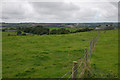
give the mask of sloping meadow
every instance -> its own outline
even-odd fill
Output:
[[[2,74],[3,78],[59,78],[61,77],[72,68],[73,61],[79,61],[84,55],[84,49],[87,48],[89,49],[89,44],[92,39],[97,35],[97,31],[91,31],[87,32],[83,32],[70,34],[56,35],[38,35],[18,36],[8,36],[9,33],[12,34],[16,34],[15,32],[3,32],[2,48],[2,70],[3,70]],[[94,51],[92,59],[92,65],[94,65],[98,68],[108,71],[109,70],[105,68],[109,67],[110,71],[112,68],[113,67],[118,67],[116,66],[108,66],[106,67],[102,65],[107,65],[106,62],[111,62],[111,58],[113,64],[117,64],[116,60],[118,59],[114,57],[118,56],[117,55],[115,51],[114,53],[114,49],[117,50],[117,39],[114,39],[118,36],[115,34],[114,36],[114,33],[117,33],[117,30],[113,30],[111,31],[107,31],[106,33],[102,32],[104,31],[100,32],[100,36],[98,40],[98,42],[96,46],[96,51]],[[105,45],[108,44],[107,46],[109,46],[106,48],[110,48],[109,51],[110,52],[107,52],[108,50],[102,47],[102,45]],[[106,40],[110,42],[107,43],[103,41],[105,41],[105,36],[109,36],[110,37],[106,37]],[[113,68],[115,72],[113,73],[116,73],[116,68]],[[100,55],[104,55],[105,53],[106,59],[104,56],[100,56]],[[110,47],[109,44],[109,43],[111,43]],[[108,55],[106,54],[109,53]],[[109,58],[110,55],[110,60]],[[95,58],[98,57],[100,58]],[[105,63],[100,63],[103,62]],[[67,75],[66,78],[68,77]],[[115,59],[115,63],[114,61]]]

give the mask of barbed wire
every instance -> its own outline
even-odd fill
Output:
[[[95,37],[90,41],[89,50],[87,53],[90,53],[88,55],[90,56],[90,60],[91,58],[92,49],[94,49],[95,46],[97,42],[97,40],[99,36],[99,32],[98,32],[96,37]],[[77,71],[78,70],[85,59],[86,55],[85,57],[85,54],[81,55],[84,57],[79,64],[79,66],[73,73]],[[71,71],[70,69],[67,73],[62,76],[59,80],[62,78],[64,78],[67,74],[71,72]],[[72,73],[68,78],[67,80],[69,80],[72,75]],[[82,74],[85,68],[81,71],[81,74],[79,76]],[[78,65],[76,65],[72,67],[72,69],[77,66]],[[93,46],[94,47],[92,47],[92,46]],[[87,58],[88,58],[88,57],[87,56]]]
[[[59,80],[62,78],[64,78],[67,74],[71,72],[71,70],[69,70],[66,74],[62,76]],[[72,67],[72,69],[77,66],[78,65],[76,65]]]
[[[84,58],[80,63],[79,67],[73,72],[73,73],[77,71],[80,67],[83,62]],[[71,74],[67,80],[69,80],[72,75],[73,74]]]
[[[70,69],[67,73],[62,76],[59,80],[62,78],[64,78],[67,74],[71,72],[71,71]],[[72,67],[72,69],[77,66],[78,65],[76,65]],[[80,61],[80,63],[81,63],[81,62]]]

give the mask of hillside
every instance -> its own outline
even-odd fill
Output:
[[[61,77],[72,68],[73,61],[79,61],[79,59],[83,57],[84,53],[84,49],[87,48],[89,49],[89,44],[93,37],[94,37],[97,35],[97,31],[91,31],[87,32],[83,32],[71,34],[55,35],[45,35],[39,36],[41,35],[20,36],[6,36],[9,34],[7,33],[16,34],[15,32],[3,32],[2,48],[3,66],[3,74],[2,72],[3,78],[31,78],[29,77],[36,78],[59,78]],[[106,31],[106,33],[103,32],[105,31],[101,31],[100,34],[94,53],[92,55],[92,60],[91,64],[93,68],[97,68],[94,70],[99,74],[95,77],[102,77],[99,75],[108,73],[111,70],[117,77],[118,56],[118,31],[116,30],[109,30],[111,31]],[[68,78],[70,76],[68,75],[64,77]],[[105,75],[101,76],[104,77],[108,77]]]

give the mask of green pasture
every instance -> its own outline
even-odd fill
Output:
[[[2,70],[3,70],[2,74],[3,78],[59,78],[61,77],[72,68],[73,62],[73,61],[77,61],[84,56],[84,49],[87,48],[89,49],[89,44],[93,37],[94,37],[97,35],[97,31],[91,31],[87,32],[83,32],[70,34],[54,35],[38,35],[18,36],[8,36],[8,34],[16,34],[16,32],[2,32]],[[100,75],[105,74],[106,74],[110,71],[111,71],[116,75],[117,75],[118,57],[118,34],[117,30],[111,30],[104,33],[104,31],[101,31],[100,34],[98,41],[96,45],[95,51],[93,52],[92,57],[91,64],[93,68],[96,68],[93,70],[97,72],[95,73],[100,73]],[[71,73],[69,73],[69,74],[64,77],[67,78],[69,77]],[[98,75],[97,75],[97,77],[102,77]],[[101,76],[104,77],[106,77],[106,75]]]
[[[92,55],[92,65],[95,69],[96,73],[98,73],[100,74],[96,76],[99,78],[100,77],[104,78],[107,77],[118,77],[118,30],[111,30],[109,31],[105,31],[107,32],[101,31],[100,33],[97,44],[96,45],[95,50]]]

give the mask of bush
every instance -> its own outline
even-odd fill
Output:
[[[58,33],[56,29],[52,29],[54,30],[50,31],[50,34],[57,34]]]
[[[17,31],[17,35],[21,35],[22,32],[19,30]]]
[[[10,36],[10,34],[7,35]]]
[[[26,33],[21,34],[24,36],[26,36]]]
[[[2,29],[3,32],[5,32],[5,29]]]
[[[70,31],[63,28],[57,30],[55,29],[54,29],[49,33],[52,34],[66,34],[70,33]]]
[[[94,29],[84,28],[82,29],[80,29],[73,32],[74,33],[80,32],[84,32],[93,30]]]
[[[17,30],[15,28],[11,28],[8,30]]]
[[[38,34],[38,35],[49,34],[49,29],[47,28],[43,28],[43,26],[35,26],[37,27],[32,27],[24,28],[23,31],[27,33]]]

